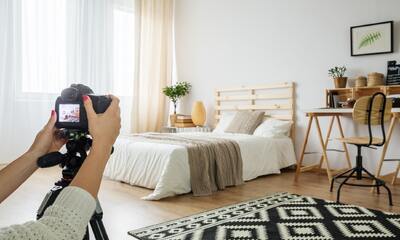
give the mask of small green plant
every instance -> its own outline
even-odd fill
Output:
[[[175,84],[174,85],[163,88],[163,93],[173,102],[174,106],[174,114],[176,114],[177,103],[179,99],[186,95],[190,92],[191,86],[191,84],[187,82],[179,82]]]
[[[372,44],[377,40],[381,38],[381,33],[379,32],[375,32],[373,33],[367,34],[367,35],[363,37],[361,42],[360,43],[358,47],[358,49],[362,49],[361,48]]]
[[[329,69],[328,72],[329,76],[332,76],[330,77],[335,78],[344,77],[344,75],[346,71],[347,70],[345,66],[339,67],[336,66],[336,67]]]

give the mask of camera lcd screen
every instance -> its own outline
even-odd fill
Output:
[[[60,104],[59,107],[59,122],[60,122],[79,123],[80,119],[80,105],[78,104]]]

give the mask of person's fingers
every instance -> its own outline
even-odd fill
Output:
[[[85,109],[87,114],[88,120],[92,119],[92,118],[96,117],[96,113],[93,108],[92,102],[89,96],[85,95],[84,97],[83,95],[83,100]]]
[[[113,95],[109,95],[109,96],[111,99],[112,100],[110,105],[107,109],[105,113],[113,112],[117,111],[117,110],[119,107],[119,103],[120,101],[118,97],[117,99],[117,97]]]
[[[53,110],[52,109],[50,117],[44,128],[44,129],[49,130],[53,130],[54,127],[57,119],[57,115],[55,111]]]
[[[110,105],[111,109],[115,109],[115,110],[119,108],[120,99],[117,97],[113,95],[109,95],[112,100],[111,104]]]
[[[60,140],[55,140],[53,141],[51,146],[48,152],[54,152],[59,151],[62,147],[67,141],[68,140],[62,139],[58,139]]]
[[[120,108],[119,106],[116,111],[116,113],[119,117],[121,112]]]

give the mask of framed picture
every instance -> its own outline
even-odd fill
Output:
[[[388,22],[383,22],[371,24],[350,27],[351,51],[351,56],[356,56],[378,54],[389,53],[393,53],[393,21],[386,21]]]

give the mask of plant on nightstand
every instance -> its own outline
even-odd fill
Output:
[[[334,80],[335,88],[345,88],[346,86],[347,81],[347,77],[344,77],[344,75],[346,71],[347,70],[345,66],[339,67],[335,67],[328,70],[329,76],[331,76]]]
[[[191,84],[187,82],[179,82],[175,84],[174,85],[163,88],[163,93],[173,102],[174,108],[174,114],[170,115],[170,117],[171,125],[174,126],[176,119],[176,112],[177,104],[178,100],[189,93],[191,88]]]

